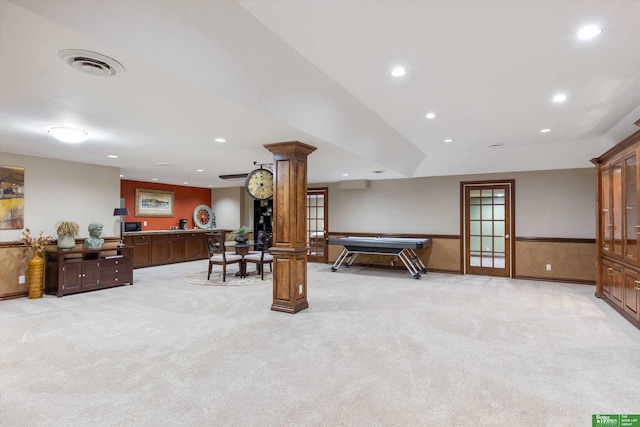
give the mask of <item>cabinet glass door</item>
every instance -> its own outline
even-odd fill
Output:
[[[611,194],[610,190],[611,186],[610,172],[610,168],[603,168],[601,173],[602,189],[602,210],[601,221],[602,243],[602,249],[603,253],[611,254],[611,214],[610,210],[611,200]]]
[[[622,222],[623,218],[622,189],[622,162],[620,161],[612,165],[612,204],[611,206],[612,210],[611,217],[612,221],[611,230],[613,239],[611,251],[612,255],[622,257],[622,237],[623,231]]]
[[[624,247],[625,259],[632,264],[638,265],[638,261],[639,257],[637,239],[639,228],[638,199],[637,189],[638,177],[637,157],[634,151],[634,154],[625,158],[624,163],[625,195],[625,226]]]

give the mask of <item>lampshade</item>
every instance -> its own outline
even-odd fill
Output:
[[[126,216],[130,215],[128,208],[116,208],[115,207],[113,216]]]

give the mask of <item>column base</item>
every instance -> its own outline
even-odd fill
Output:
[[[305,301],[293,306],[277,304],[275,303],[272,304],[271,309],[273,311],[285,312],[286,313],[294,314],[305,309],[309,307],[308,301],[305,300]]]

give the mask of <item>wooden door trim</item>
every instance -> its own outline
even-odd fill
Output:
[[[462,275],[467,274],[466,269],[466,263],[465,244],[466,240],[465,221],[465,187],[470,186],[475,186],[479,187],[497,185],[508,185],[510,189],[510,236],[509,240],[510,260],[509,273],[508,277],[513,278],[516,274],[516,256],[515,247],[516,235],[515,237],[516,224],[515,211],[516,213],[515,196],[515,179],[508,179],[504,180],[468,181],[460,181],[460,270]]]

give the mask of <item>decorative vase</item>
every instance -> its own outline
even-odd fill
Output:
[[[235,241],[239,244],[246,244],[247,240],[248,242],[248,237],[246,236],[237,236],[235,239]]]
[[[33,257],[28,264],[28,298],[31,299],[41,298],[43,295],[44,262],[40,255],[39,251],[34,251]]]
[[[75,241],[75,237],[72,235],[58,235],[57,243],[57,247],[63,249],[69,249],[75,247],[76,242]]]

